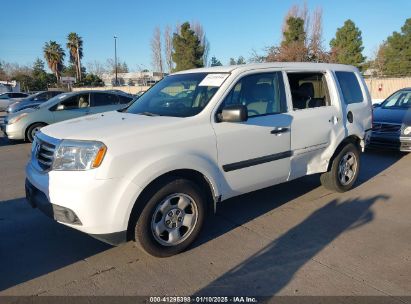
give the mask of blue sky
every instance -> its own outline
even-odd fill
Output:
[[[16,1],[4,1],[1,5],[2,16],[0,20],[0,60],[22,64],[31,64],[37,56],[42,58],[42,48],[45,41],[53,40],[65,45],[65,38],[69,32],[77,32],[84,40],[84,64],[95,60],[105,63],[107,58],[113,57],[114,49],[113,34],[118,36],[118,56],[122,61],[126,61],[131,70],[136,70],[138,65],[151,69],[150,41],[154,28],[158,26],[163,29],[167,25],[173,25],[187,21],[199,21],[203,26],[211,45],[210,57],[214,55],[224,64],[228,63],[230,57],[237,57],[241,55],[249,59],[253,50],[262,51],[267,46],[279,43],[281,38],[281,25],[285,14],[293,4],[303,4],[303,1],[257,0],[217,0],[197,1],[193,0],[117,1],[107,0],[93,1],[19,0],[17,6]],[[306,0],[310,9],[320,6],[323,10],[324,43],[327,47],[336,30],[348,18],[352,19],[361,30],[365,48],[364,55],[371,56],[381,41],[394,31],[399,31],[407,18],[411,17],[411,1],[403,0],[382,1],[360,0]]]

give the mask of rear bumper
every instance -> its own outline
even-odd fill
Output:
[[[367,148],[383,149],[394,150],[405,152],[411,152],[411,137],[406,137],[395,135],[372,134],[369,142],[367,146]]]

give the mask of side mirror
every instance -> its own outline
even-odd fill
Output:
[[[65,105],[61,104],[60,104],[56,107],[56,111],[60,111],[65,109]]]
[[[219,120],[222,122],[242,122],[247,121],[248,117],[248,111],[246,106],[242,105],[229,105],[224,108],[219,116]]]
[[[381,103],[375,103],[374,105],[373,103],[373,108],[376,108],[381,107]]]

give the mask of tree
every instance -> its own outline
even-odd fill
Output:
[[[196,34],[200,41],[201,45],[202,46],[204,50],[203,57],[203,62],[204,66],[207,66],[210,49],[210,43],[207,38],[206,35],[205,31],[201,23],[197,22],[192,22],[191,26],[193,30]]]
[[[310,29],[311,33],[310,34],[308,48],[310,61],[319,62],[328,61],[328,56],[324,49],[323,43],[322,32],[322,8],[316,8],[312,15],[312,21]]]
[[[125,73],[129,72],[128,66],[125,61],[121,63],[121,60],[118,60],[117,63],[117,72],[120,73]],[[107,60],[106,65],[107,69],[106,67],[107,72],[111,73],[115,73],[115,63],[114,59],[110,59],[112,58],[108,59]]]
[[[341,28],[337,28],[336,36],[331,40],[330,45],[334,54],[335,59],[337,63],[353,65],[361,69],[364,62],[365,58],[362,54],[363,49],[362,36],[361,32],[352,20],[346,20]]]
[[[171,73],[173,69],[173,61],[172,57],[173,49],[173,38],[172,31],[170,26],[166,26],[165,30],[164,31],[164,52],[165,62],[167,69],[167,73]]]
[[[157,26],[154,31],[153,36],[151,40],[152,63],[153,69],[154,71],[158,72],[163,73],[163,56],[162,49],[161,36],[161,32],[160,30]]]
[[[179,71],[194,68],[204,67],[203,57],[204,53],[204,48],[201,44],[201,42],[198,37],[195,33],[191,28],[189,23],[185,22],[182,26],[181,24],[180,33],[174,33],[173,38],[173,46],[174,50],[172,54],[173,61],[175,62],[176,66],[174,70]]]
[[[96,75],[101,78],[106,71],[102,63],[96,60],[87,63],[87,69],[90,74],[92,74]]]
[[[86,86],[96,87],[100,87],[104,86],[104,83],[101,78],[97,75],[90,73],[83,78],[82,82],[77,83],[76,85],[77,87]]]
[[[230,58],[229,61],[229,65],[236,65],[237,63],[235,59],[234,58]]]
[[[0,80],[7,80],[7,75],[3,67],[3,63],[4,62],[0,61]]]
[[[246,62],[243,56],[239,56],[236,63],[238,65],[246,64]]]
[[[74,65],[76,69],[76,73],[77,81],[81,81],[82,79],[81,66],[81,59],[83,56],[83,42],[82,38],[76,33],[72,32],[68,34],[67,38],[67,42],[66,46],[69,51],[70,58],[70,62]]]
[[[267,61],[288,61],[303,62],[309,60],[308,55],[308,49],[306,45],[306,33],[304,29],[305,22],[302,18],[298,17],[288,17],[286,24],[286,30],[283,34],[283,40],[279,47],[274,46],[270,48],[268,52]]]
[[[393,34],[387,38],[387,41],[381,45],[379,49],[376,58],[377,63],[378,62],[380,71],[383,75],[390,76],[411,76],[411,17],[405,21],[400,33],[394,31]]]
[[[61,46],[56,42],[54,41],[50,41],[45,43],[43,50],[45,58],[51,71],[55,74],[57,81],[59,81],[61,72],[63,67],[63,63],[65,55],[65,53]]]
[[[211,64],[209,64],[213,67],[214,66],[222,66],[222,64],[214,55],[211,59]]]

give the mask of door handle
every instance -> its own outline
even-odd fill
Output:
[[[273,129],[273,131],[272,129],[270,133],[276,135],[280,135],[280,134],[289,132],[291,130],[287,127],[277,127]]]
[[[333,115],[329,121],[331,123],[335,125],[338,123],[339,119],[338,117],[334,116]]]

